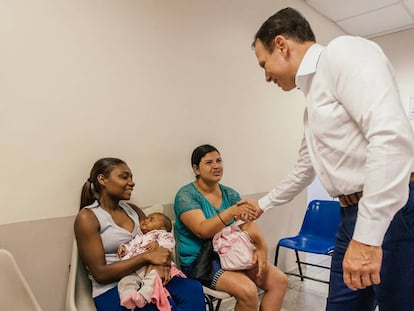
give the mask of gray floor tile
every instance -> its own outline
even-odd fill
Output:
[[[283,306],[282,311],[325,311],[327,294],[328,294],[328,284],[306,279],[302,282],[299,277],[289,276],[289,283]],[[308,266],[303,269],[305,274],[316,277],[328,280],[329,278],[329,270]],[[308,256],[307,260],[311,262],[330,266],[330,257],[313,256]],[[234,305],[235,301],[230,299],[231,300],[224,301],[219,311],[230,311],[234,310]],[[292,271],[293,272],[298,273],[297,269]]]

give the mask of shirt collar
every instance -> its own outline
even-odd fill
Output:
[[[296,84],[299,89],[304,90],[311,75],[315,73],[318,61],[321,53],[324,48],[322,45],[315,43],[307,50],[299,66],[296,76],[295,80]]]

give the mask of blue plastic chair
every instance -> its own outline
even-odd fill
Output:
[[[325,283],[329,283],[329,281],[324,280],[304,275],[302,271],[302,264],[326,269],[330,269],[330,267],[307,262],[299,260],[299,252],[311,253],[325,255],[332,255],[334,249],[336,233],[340,222],[340,205],[338,201],[322,200],[314,200],[309,203],[306,212],[300,231],[297,236],[283,238],[279,240],[276,249],[274,264],[277,265],[279,250],[280,246],[295,250],[296,260],[298,266],[299,274],[290,272],[286,272],[286,274],[298,276],[303,282],[304,278]]]

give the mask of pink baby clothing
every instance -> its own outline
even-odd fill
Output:
[[[253,268],[255,265],[253,261],[253,253],[256,248],[247,232],[241,230],[240,226],[237,223],[224,228],[213,237],[213,247],[219,256],[221,265],[224,270],[244,270]]]
[[[138,307],[143,307],[146,303],[151,302],[157,304],[158,309],[164,311],[169,311],[171,308],[168,300],[169,294],[167,290],[162,285],[162,281],[155,270],[153,270],[146,274],[146,267],[141,267],[139,270],[121,279],[118,284],[118,290],[122,306],[131,309]],[[153,241],[157,241],[159,245],[168,249],[173,250],[175,246],[175,242],[173,233],[163,230],[154,230],[144,234],[140,232],[128,243],[123,245],[127,253],[121,258],[124,260],[147,251],[147,245]],[[183,277],[186,276],[180,271],[176,267],[172,262],[170,272],[172,277],[176,275]]]
[[[168,298],[170,295],[167,289],[163,285],[161,279],[155,270],[151,270],[147,275],[141,277],[143,285],[138,291],[136,290],[137,276],[133,274],[127,276],[122,279],[119,284],[121,288],[120,295],[121,305],[131,310],[135,309],[135,307],[141,308],[149,302],[156,304],[159,311],[170,311],[171,307]],[[181,271],[176,268],[175,264],[172,264],[170,272],[171,273],[171,277],[178,276],[185,278],[186,276]]]
[[[122,258],[124,260],[145,252],[147,246],[150,242],[157,241],[159,245],[173,251],[175,246],[175,242],[173,233],[165,230],[153,230],[144,234],[140,231],[131,241],[122,245],[125,247],[126,253]]]
[[[167,298],[171,296],[167,289],[163,286],[161,278],[157,275],[154,286],[154,290],[153,293],[151,297],[151,302],[157,305],[158,310],[161,311],[170,311],[171,307]],[[177,269],[175,265],[172,265],[170,270],[171,276],[172,277],[176,276],[185,277],[184,273]]]

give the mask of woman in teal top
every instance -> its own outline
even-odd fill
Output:
[[[179,233],[178,237],[179,259],[181,266],[190,266],[193,261],[197,258],[202,246],[203,246],[204,240],[199,238],[186,227],[180,219],[180,215],[185,212],[196,209],[199,206],[206,218],[211,218],[216,216],[241,200],[240,195],[233,189],[220,184],[219,185],[222,195],[222,201],[221,206],[217,208],[211,204],[197,188],[193,182],[191,182],[180,189],[176,195],[174,207],[177,218],[175,228]],[[228,224],[234,223],[231,219]]]
[[[239,194],[234,190],[219,183],[223,174],[223,165],[221,156],[217,149],[210,145],[203,145],[196,148],[192,153],[191,162],[197,180],[182,187],[175,196],[174,209],[176,216],[175,228],[177,237],[178,251],[181,268],[185,273],[190,273],[205,241],[211,238],[225,227],[233,223],[235,219],[247,220],[253,215],[248,206],[237,204],[241,199]],[[259,309],[259,300],[257,294],[257,286],[265,291],[260,307],[260,311],[276,311],[281,309],[287,286],[287,276],[267,260],[267,246],[264,238],[258,227],[254,221],[250,221],[241,225],[242,230],[247,231],[255,243],[256,249],[254,256],[256,264],[253,269],[236,271],[225,271],[221,268],[219,260],[214,260],[213,269],[214,274],[206,285],[212,288],[224,291],[235,297],[237,301],[235,311],[254,310]]]

